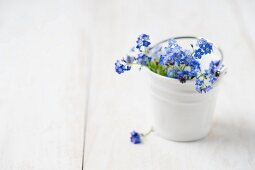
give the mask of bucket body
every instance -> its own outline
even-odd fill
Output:
[[[153,72],[148,69],[146,73],[148,79],[149,91],[150,98],[151,102],[150,107],[152,112],[153,126],[156,133],[160,136],[169,140],[178,141],[192,141],[200,139],[205,137],[209,133],[212,122],[213,112],[214,114],[215,107],[218,91],[218,83],[216,83],[212,90],[207,93],[203,94],[196,92],[195,87],[195,82],[192,80],[188,80],[186,83],[182,84],[176,79],[165,77],[157,74]]]

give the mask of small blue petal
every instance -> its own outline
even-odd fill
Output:
[[[139,133],[135,131],[132,131],[131,134],[130,141],[135,144],[140,144],[141,142],[141,137]]]

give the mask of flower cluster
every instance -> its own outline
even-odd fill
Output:
[[[219,60],[217,61],[211,61],[208,69],[205,70],[204,73],[200,74],[196,79],[196,89],[199,93],[206,92],[207,92],[212,89],[212,85],[217,81],[219,76],[220,76],[220,71],[223,67],[223,65],[219,66],[220,65],[220,61]]]
[[[208,69],[202,70],[200,64],[200,59],[204,56],[213,52],[213,44],[202,38],[197,40],[196,46],[191,45],[192,50],[183,49],[176,41],[175,39],[169,39],[165,46],[157,46],[149,50],[150,40],[149,36],[145,34],[141,34],[138,38],[136,42],[136,47],[132,48],[129,55],[128,55],[120,61],[118,59],[115,64],[115,68],[116,72],[120,74],[130,70],[132,64],[137,64],[141,66],[146,66],[152,71],[160,75],[172,78],[178,79],[182,84],[189,80],[195,79],[196,90],[200,93],[205,93],[211,90],[214,84],[217,80],[220,75],[220,71],[223,67],[220,63],[220,61],[211,61]]]
[[[192,58],[192,53],[191,51],[182,49],[182,47],[178,45],[176,41],[174,39],[170,39],[167,46],[163,48],[162,52],[159,58],[159,62],[157,62],[157,58],[154,58],[154,62],[153,60],[149,65],[149,68],[153,71],[161,75],[173,78],[179,79],[181,83],[185,83],[186,81],[187,80],[192,79],[196,77],[197,73],[200,69],[200,64],[193,56]],[[160,70],[157,68],[161,68]]]
[[[202,38],[200,40],[199,38],[197,42],[197,46],[198,46],[200,47],[196,50],[195,51],[195,55],[193,55],[197,58],[201,59],[202,55],[206,54],[210,54],[212,51],[212,43],[208,43],[207,40],[206,40]]]
[[[151,60],[151,57],[148,56],[148,48],[151,43],[149,41],[150,39],[148,35],[144,34],[143,34],[139,36],[137,41],[135,42],[137,43],[135,47],[132,48],[127,56],[121,60],[121,63],[118,59],[115,64],[115,68],[116,72],[120,74],[130,70],[132,64],[137,64],[141,66],[148,66],[148,64]]]

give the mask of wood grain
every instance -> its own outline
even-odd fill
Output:
[[[167,170],[171,169],[192,170],[202,169],[213,170],[251,170],[255,168],[255,122],[254,115],[255,111],[254,100],[255,91],[253,87],[255,79],[252,75],[255,71],[254,65],[255,61],[254,44],[250,44],[254,39],[254,30],[251,25],[255,17],[249,4],[250,1],[211,1],[207,0],[185,1],[146,1],[140,0],[120,1],[114,0],[105,2],[97,0],[88,2],[90,17],[90,30],[92,37],[91,42],[92,58],[91,83],[85,156],[85,169],[92,170],[101,170],[106,169],[121,170]],[[150,111],[147,106],[146,85],[142,71],[135,70],[125,75],[120,76],[114,73],[113,62],[118,58],[124,56],[128,48],[135,43],[136,37],[141,33],[147,33],[151,35],[153,42],[157,42],[168,37],[182,35],[194,35],[206,37],[218,43],[223,49],[225,56],[225,64],[229,67],[229,72],[222,85],[214,118],[214,122],[210,135],[206,138],[197,142],[185,143],[178,143],[164,140],[156,135],[150,135],[142,145],[132,145],[129,141],[129,132],[135,129],[139,131],[145,131],[150,128]]]
[[[0,98],[0,170],[80,170],[82,165],[82,156],[84,119],[86,94],[86,51],[85,47],[86,43],[85,25],[84,16],[84,2],[79,1],[1,1],[0,8],[0,86],[1,93]]]
[[[127,1],[115,0],[104,1],[100,0],[28,1],[0,1],[0,137],[0,170],[77,170],[81,169],[92,170],[170,170],[196,170],[200,169],[215,170],[255,170],[255,122],[254,89],[255,77],[253,76],[255,59],[254,2],[250,0],[222,1],[196,0],[192,1],[184,0],[165,0],[159,1],[131,0]],[[128,48],[132,46],[140,33],[150,33],[153,43],[157,42],[168,37],[184,35],[203,36],[218,43],[224,51],[226,64],[229,68],[229,72],[222,85],[214,118],[214,122],[210,135],[206,138],[197,142],[185,143],[178,143],[165,140],[159,137],[154,133],[147,138],[142,145],[132,145],[129,141],[129,133],[134,129],[141,131],[147,131],[151,126],[150,111],[148,107],[147,86],[142,72],[135,68],[128,74],[119,76],[114,72],[113,64],[117,58],[124,56]]]

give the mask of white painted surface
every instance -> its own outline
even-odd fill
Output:
[[[204,1],[146,1],[138,0],[120,1],[89,1],[91,43],[92,71],[85,156],[85,169],[92,170],[102,170],[106,169],[117,170],[167,170],[171,169],[190,170],[204,169],[209,170],[255,170],[255,109],[254,100],[255,90],[254,86],[255,80],[255,64],[254,41],[254,26],[255,14],[252,6],[254,1],[232,1],[228,0]],[[122,57],[135,42],[136,36],[141,33],[149,33],[154,43],[172,36],[185,35],[195,35],[205,37],[219,44],[223,49],[225,56],[225,63],[229,68],[229,72],[222,84],[217,103],[212,129],[208,137],[200,141],[189,143],[178,143],[165,140],[155,135],[150,135],[142,145],[132,145],[129,140],[129,134],[133,129],[144,132],[150,128],[150,112],[147,108],[146,85],[144,81],[143,72],[139,73],[136,69],[126,75],[117,75],[114,71],[113,64],[116,59]]]
[[[126,170],[156,170],[180,169],[235,170],[250,170],[255,169],[255,115],[254,94],[255,71],[254,24],[255,17],[254,6],[254,1],[250,0],[182,1],[167,0],[157,1],[133,0],[125,1],[117,0],[103,1],[97,0],[81,1],[77,0],[54,1],[0,1],[0,130],[0,170],[75,170],[81,169],[84,120],[87,101],[89,105],[88,112],[88,123],[86,136],[85,165],[85,170]],[[124,55],[129,47],[134,44],[136,36],[141,33],[146,33],[150,34],[154,43],[166,38],[179,35],[192,35],[203,36],[218,43],[225,52],[225,62],[229,68],[229,73],[223,83],[215,113],[212,131],[206,139],[191,143],[180,143],[170,142],[151,134],[142,145],[132,145],[129,141],[129,132],[134,129],[144,131],[150,128],[150,112],[147,108],[146,86],[142,72],[134,70],[128,74],[119,76],[115,72],[113,66],[115,59]],[[89,96],[90,100],[86,101],[88,84],[90,84]],[[90,71],[91,66],[91,81],[87,82]],[[87,64],[92,60],[92,65]]]
[[[169,140],[176,141],[181,141],[185,142],[194,141],[201,139],[208,135],[211,128],[212,120],[215,109],[217,98],[219,85],[218,87],[219,80],[214,86],[214,90],[209,93],[202,95],[198,93],[195,89],[195,81],[188,81],[182,85],[177,79],[170,79],[166,77],[161,76],[147,69],[145,70],[149,88],[148,92],[150,101],[147,106],[150,110],[152,114],[152,126],[156,134],[160,136]]]
[[[82,153],[85,101],[86,80],[85,65],[86,64],[84,11],[85,5],[80,1],[1,1],[0,4],[0,113],[0,170],[80,170],[82,165]]]

